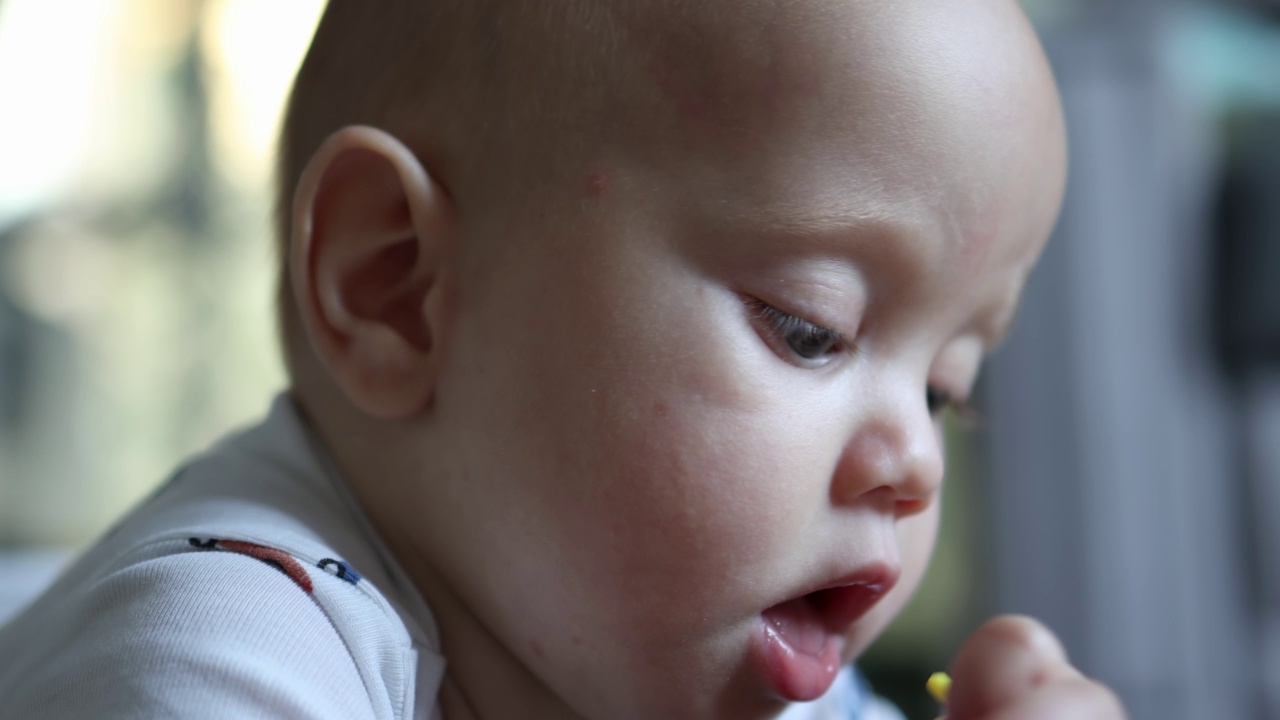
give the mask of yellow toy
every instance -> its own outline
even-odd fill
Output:
[[[952,682],[948,674],[944,672],[935,672],[929,678],[926,684],[926,688],[931,695],[941,704],[946,704]]]

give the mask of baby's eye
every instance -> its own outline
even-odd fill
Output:
[[[933,386],[926,387],[926,402],[929,413],[933,416],[938,416],[941,412],[954,404],[952,398],[948,392]]]
[[[926,390],[926,402],[930,415],[937,419],[943,411],[950,409],[958,420],[965,425],[972,425],[980,422],[980,415],[965,399],[958,399],[946,391],[930,385]]]
[[[780,310],[760,301],[754,301],[753,304],[759,315],[790,351],[803,360],[816,360],[840,349],[843,342],[842,336],[836,331],[813,323]]]

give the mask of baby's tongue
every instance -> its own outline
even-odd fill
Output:
[[[827,645],[828,633],[817,610],[804,596],[772,607],[764,611],[763,616],[780,641],[791,648],[795,653],[816,658],[823,655]]]
[[[801,702],[815,700],[829,690],[839,670],[842,644],[838,636],[830,632],[818,607],[810,596],[785,602],[767,609],[762,614],[764,629],[762,662],[766,676],[773,688],[782,699],[793,702]]]

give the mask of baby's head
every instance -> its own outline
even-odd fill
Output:
[[[433,607],[449,662],[445,710],[470,705],[480,717],[762,718],[826,690],[840,661],[860,653],[902,607],[924,570],[936,529],[943,460],[937,412],[969,394],[983,354],[999,340],[1057,213],[1064,176],[1064,137],[1057,97],[1039,46],[1014,0],[875,2],[856,0],[561,0],[533,3],[450,0],[332,1],[296,90],[285,139],[285,184],[294,200],[288,231],[286,332],[297,395],[378,527]]]

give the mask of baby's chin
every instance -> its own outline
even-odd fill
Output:
[[[881,618],[871,614],[865,619],[866,627],[859,627],[857,631],[851,631],[845,634],[845,643],[841,658],[842,664],[848,664],[857,660],[879,637],[893,617],[890,613],[885,613],[885,617]]]

